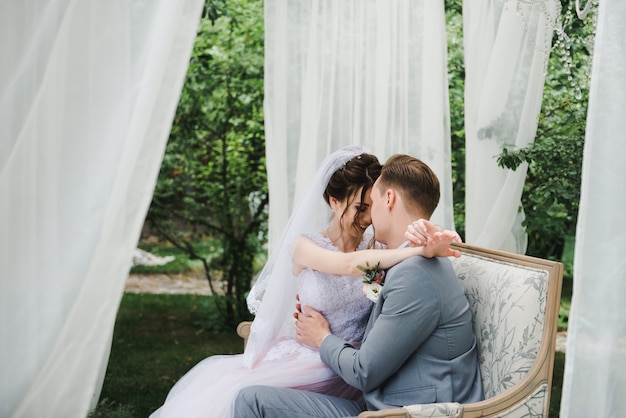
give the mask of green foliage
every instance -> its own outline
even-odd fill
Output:
[[[500,166],[514,170],[524,163],[528,163],[528,173],[522,197],[522,205],[526,216],[525,225],[529,237],[528,254],[541,257],[560,260],[567,240],[575,235],[582,170],[582,161],[589,87],[589,76],[591,61],[590,46],[595,28],[594,21],[590,17],[582,21],[572,14],[573,2],[563,1],[563,31],[555,41],[555,46],[550,56],[536,138],[530,146],[517,150],[504,149],[498,160]]]
[[[223,16],[230,16],[228,12],[227,1],[225,0],[206,0],[204,5],[203,12],[203,18],[210,20],[213,24],[219,18]]]
[[[448,53],[448,74],[450,109],[451,143],[451,163],[453,176],[452,180],[453,184],[454,220],[456,230],[461,236],[465,235],[465,137],[464,112],[464,94],[465,76],[461,5],[461,0],[445,0]]]
[[[227,324],[231,326],[250,317],[245,304],[245,296],[254,275],[254,260],[262,250],[266,228],[268,197],[265,163],[265,146],[263,116],[263,11],[261,0],[208,1],[205,8],[206,18],[201,23],[178,107],[147,220],[155,232],[202,265],[213,292],[224,296],[224,304],[215,302]],[[207,238],[215,240],[221,252],[208,251],[197,244]]]
[[[363,272],[362,278],[364,283],[370,284],[374,282],[381,284],[384,284],[380,282],[381,279],[384,280],[384,270],[381,271],[380,262],[375,265],[371,267],[367,261],[365,267],[357,264],[357,268]]]
[[[567,301],[561,300],[559,309],[558,324],[558,328],[564,330],[568,328],[569,315],[571,306],[571,301]]]
[[[558,322],[559,329],[564,330],[568,328],[569,317],[573,290],[573,269],[574,247],[574,243],[575,241],[574,236],[570,236],[566,241],[562,259],[561,260],[564,265],[564,276],[563,280]]]
[[[561,260],[566,238],[575,235],[580,189],[584,125],[581,132],[571,138],[564,138],[558,132],[553,136],[538,136],[536,142],[530,146],[515,152],[510,152],[505,148],[499,159],[499,163],[507,168],[514,169],[524,162],[530,163],[522,199],[522,203],[526,217],[525,224],[529,238],[527,254]]]
[[[242,352],[244,342],[236,335],[234,327],[222,332],[210,331],[204,326],[208,312],[213,318],[219,314],[211,306],[207,306],[207,298],[199,295],[162,295],[126,293],[122,299],[115,326],[110,356],[100,400],[92,417],[146,417],[160,406],[174,383],[184,374],[202,359],[215,354],[237,354]]]

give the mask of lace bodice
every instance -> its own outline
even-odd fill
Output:
[[[363,337],[373,303],[364,296],[362,278],[358,276],[342,276],[306,269],[297,277],[298,283],[298,293],[302,304],[310,306],[324,315],[329,322],[333,334],[349,342],[360,342]],[[335,251],[339,251],[330,240],[319,233],[305,236],[323,248]],[[365,249],[371,237],[365,236],[357,250]]]
[[[361,276],[342,276],[320,272],[310,269],[304,269],[297,277],[297,292],[303,305],[307,305],[323,314],[329,322],[333,334],[357,346],[362,340],[373,304],[363,293],[363,285]],[[279,337],[262,357],[265,361],[283,359],[289,356],[295,356],[302,359],[307,358],[319,358],[319,352],[302,345],[295,340],[295,328],[288,338]],[[322,248],[334,251],[340,251],[331,241],[320,233],[304,234]],[[256,333],[262,334],[267,333],[272,324],[261,322],[257,316],[252,326],[251,337]],[[254,359],[258,355],[257,348],[249,344],[246,348],[246,360],[248,367],[252,364],[250,359]],[[372,238],[371,234],[366,234],[357,249],[365,249]]]

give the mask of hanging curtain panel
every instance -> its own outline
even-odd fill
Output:
[[[8,0],[0,3],[0,250],[0,417],[84,417],[98,397],[108,356],[115,318],[133,253],[151,197],[186,70],[202,8],[202,0],[103,1],[91,0]]]
[[[512,0],[465,0],[463,4],[464,43],[466,77],[465,82],[466,183],[466,241],[471,244],[520,253],[525,253],[527,240],[522,224],[521,197],[527,169],[523,164],[514,172],[497,166],[497,157],[504,148],[519,149],[531,143],[535,136],[554,24],[557,18],[557,0],[520,1]]]
[[[423,160],[435,170],[442,184],[442,200],[432,220],[451,229],[453,225],[445,19],[443,2],[426,0],[265,0],[265,111],[268,177],[271,203],[270,216],[270,242],[277,240],[297,200],[310,180],[319,162],[328,154],[344,145],[361,143],[383,162],[394,153],[407,153]]]
[[[592,70],[583,163],[581,197],[576,237],[573,296],[569,320],[566,359],[560,417],[623,417],[626,406],[626,308],[624,301],[626,294],[626,263],[623,252],[626,241],[626,188],[623,183],[626,175],[626,28],[623,21],[626,14],[626,3],[622,0],[601,0],[599,4]]]

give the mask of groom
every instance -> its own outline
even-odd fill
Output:
[[[356,416],[362,411],[401,407],[406,405],[442,402],[475,402],[483,399],[482,384],[478,365],[476,344],[468,302],[448,259],[412,257],[389,269],[380,295],[374,307],[360,349],[355,347],[331,333],[329,325],[323,315],[303,305],[296,322],[298,342],[320,350],[321,359],[349,384],[363,391],[364,402],[354,401],[294,389],[254,386],[241,390],[235,402],[235,417],[337,417]],[[371,216],[377,240],[392,249],[405,244],[404,233],[407,225],[420,218],[429,219],[439,202],[439,181],[430,168],[418,159],[405,155],[394,155],[385,164],[371,191]]]

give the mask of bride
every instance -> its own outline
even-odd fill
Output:
[[[260,384],[303,389],[351,399],[361,397],[361,392],[348,385],[320,360],[318,352],[296,343],[292,316],[298,294],[301,302],[324,314],[331,325],[334,334],[357,344],[362,339],[373,303],[363,294],[362,266],[388,268],[410,256],[459,256],[458,252],[450,249],[449,244],[460,237],[451,231],[438,232],[428,221],[420,220],[407,227],[407,238],[421,246],[385,250],[376,244],[370,231],[370,189],[380,173],[381,165],[376,157],[357,146],[349,146],[334,152],[323,161],[309,189],[293,213],[277,248],[273,252],[248,296],[248,304],[255,317],[245,351],[239,355],[211,356],[196,365],[174,385],[162,406],[152,414],[150,418],[181,417],[232,417],[234,397],[242,387]],[[328,225],[328,206],[332,214]]]

